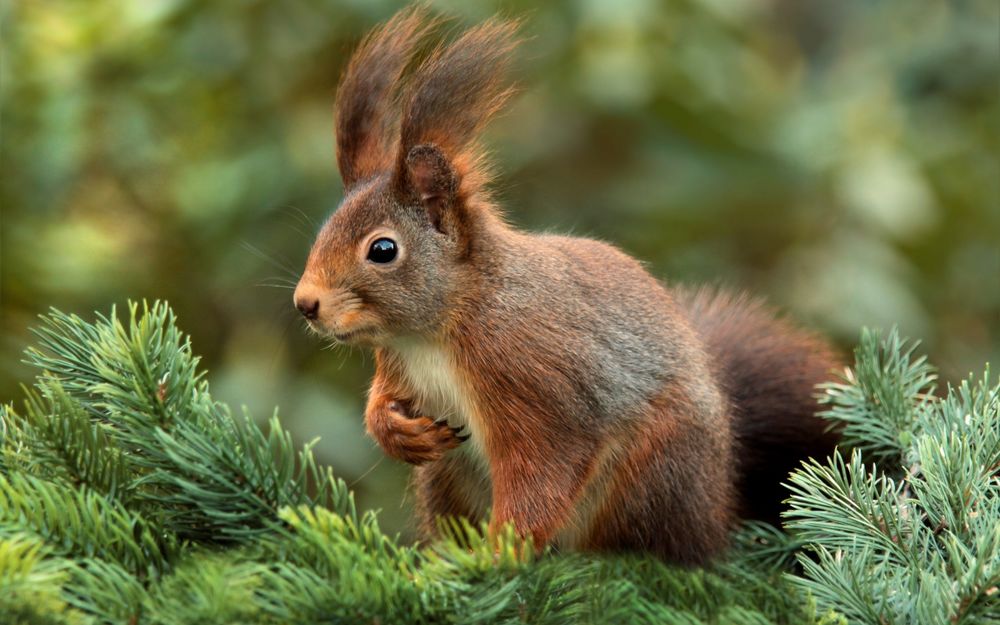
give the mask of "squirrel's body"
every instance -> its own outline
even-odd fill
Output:
[[[492,22],[437,52],[419,68],[396,143],[374,133],[398,76],[425,27],[417,11],[397,17],[363,43],[342,84],[338,113],[338,156],[348,193],[319,236],[295,296],[297,306],[316,325],[341,340],[368,343],[376,349],[376,371],[366,411],[367,429],[390,455],[416,464],[415,485],[423,530],[432,533],[439,515],[459,515],[474,521],[510,522],[538,543],[576,549],[651,551],[673,562],[699,563],[719,551],[738,516],[775,519],[783,477],[807,453],[825,453],[835,441],[813,415],[812,389],[834,364],[828,349],[753,302],[716,293],[667,289],[632,258],[610,245],[586,239],[522,233],[506,225],[485,193],[479,155],[469,147],[473,132],[503,98],[496,75],[511,45],[511,26]]]
[[[529,481],[532,473],[562,473],[566,481],[540,497],[568,499],[566,510],[551,523],[558,530],[538,536],[565,548],[592,549],[613,546],[656,551],[674,561],[695,561],[720,547],[736,514],[775,521],[781,481],[802,457],[801,449],[780,449],[808,443],[822,454],[834,441],[811,415],[813,385],[826,375],[835,362],[821,344],[779,322],[756,302],[710,291],[672,293],[648,275],[637,262],[605,243],[577,238],[507,232],[477,252],[488,255],[491,272],[462,297],[465,306],[454,315],[461,320],[439,342],[408,338],[379,350],[380,370],[396,376],[402,396],[410,395],[415,414],[430,414],[471,431],[471,446],[457,449],[440,461],[418,466],[415,480],[424,531],[432,534],[438,515],[459,515],[478,521],[487,519],[491,505],[490,458],[531,444],[542,448],[531,454],[520,477]],[[773,441],[768,447],[740,446],[737,436],[743,432]],[[503,406],[494,416],[491,395],[525,406]],[[658,466],[670,481],[645,480]],[[611,322],[615,334],[602,340],[597,330]],[[552,326],[551,319],[572,320],[572,327]],[[755,413],[747,414],[750,394],[756,396]],[[670,447],[678,445],[685,450],[672,456]],[[733,366],[746,375],[726,373]],[[679,456],[687,466],[673,464]]]

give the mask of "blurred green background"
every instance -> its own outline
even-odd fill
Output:
[[[862,325],[891,326],[919,339],[951,380],[1000,357],[1000,2],[984,1],[618,0],[453,2],[431,3],[464,26],[497,12],[526,17],[518,75],[524,92],[489,131],[499,170],[498,191],[514,224],[597,237],[619,244],[668,281],[719,283],[759,294],[848,347]],[[216,396],[266,418],[275,404],[300,441],[322,436],[318,451],[355,488],[364,507],[382,507],[386,527],[405,531],[410,502],[401,490],[407,469],[383,458],[362,430],[362,405],[372,358],[355,350],[326,350],[305,332],[291,305],[291,290],[318,226],[342,196],[333,156],[332,103],[339,72],[358,37],[402,6],[400,2],[361,0],[147,0],[25,1],[2,4],[2,263],[0,267],[0,401],[19,397],[18,385],[32,375],[19,360],[37,315],[52,306],[86,315],[132,298],[168,299],[204,360]]]

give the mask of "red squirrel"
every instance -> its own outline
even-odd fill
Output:
[[[439,516],[456,515],[497,528],[508,521],[537,544],[565,549],[650,552],[673,564],[702,564],[725,548],[729,531],[740,517],[777,521],[785,477],[804,457],[829,454],[837,438],[815,414],[814,388],[837,363],[826,343],[780,319],[757,301],[716,291],[667,288],[635,260],[609,244],[589,239],[522,232],[507,224],[487,188],[489,173],[476,135],[512,94],[506,75],[516,42],[516,24],[493,18],[414,61],[435,25],[420,9],[406,9],[368,35],[354,54],[339,84],[336,107],[337,162],[345,188],[344,200],[320,230],[294,294],[294,304],[314,329],[342,343],[374,347],[376,368],[365,412],[366,429],[388,455],[412,464],[421,529],[432,536]]]

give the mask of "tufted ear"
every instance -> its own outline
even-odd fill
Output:
[[[437,146],[430,144],[420,144],[410,150],[405,159],[406,175],[408,190],[420,200],[426,208],[431,222],[438,231],[445,232],[452,223],[446,224],[445,219],[451,216],[446,213],[460,208],[455,206],[458,183],[457,177],[453,168],[442,151]],[[450,223],[456,219],[448,219]]]
[[[489,175],[485,157],[477,141],[478,132],[502,107],[513,92],[506,77],[516,43],[516,22],[493,19],[469,30],[452,43],[440,46],[425,59],[413,73],[402,101],[394,181],[402,197],[419,198],[435,227],[471,251],[475,238],[474,229],[478,211],[489,210],[488,194],[485,188]]]
[[[341,80],[338,90],[336,112],[337,161],[345,187],[349,189],[360,180],[392,167],[395,159],[395,95],[399,89],[403,73],[420,42],[437,23],[425,17],[425,9],[418,5],[401,11],[386,23],[369,34],[354,53]]]

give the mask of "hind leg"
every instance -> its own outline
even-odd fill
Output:
[[[603,504],[591,524],[589,536],[582,546],[586,550],[652,552],[668,562],[687,565],[700,565],[726,548],[728,532],[733,521],[731,480],[728,474],[728,444],[714,432],[689,424],[681,424],[667,415],[655,422],[640,425],[642,432],[617,463],[617,469]]]
[[[490,478],[486,470],[470,451],[459,449],[449,453],[440,460],[415,467],[413,485],[416,497],[416,508],[419,533],[426,540],[437,535],[437,521],[441,517],[464,517],[477,526],[488,519],[491,493]]]

